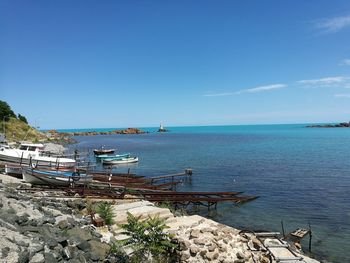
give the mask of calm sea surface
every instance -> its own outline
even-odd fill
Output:
[[[261,229],[275,231],[281,231],[280,223],[282,219],[287,233],[299,227],[307,227],[309,222],[313,230],[313,251],[318,255],[332,262],[350,262],[350,129],[340,128],[327,129],[317,128],[305,128],[305,125],[258,125],[250,126],[173,127],[169,133],[156,133],[156,128],[146,128],[151,133],[139,135],[77,136],[78,144],[70,146],[83,151],[103,146],[117,148],[119,152],[129,152],[139,157],[139,164],[130,166],[133,172],[149,176],[159,175],[182,171],[190,166],[194,171],[192,183],[181,186],[177,190],[196,191],[243,191],[249,195],[260,195],[259,199],[238,207],[228,203],[219,205],[217,212],[208,215],[220,222],[238,228]],[[116,171],[125,171],[127,167],[118,167]],[[208,216],[207,210],[200,212]],[[112,130],[110,129],[92,129],[96,130]]]

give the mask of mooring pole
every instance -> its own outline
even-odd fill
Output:
[[[283,236],[284,239],[285,237],[285,232],[284,227],[283,220],[281,220],[281,224]]]
[[[312,232],[310,222],[309,224],[309,252],[311,252],[312,240]]]

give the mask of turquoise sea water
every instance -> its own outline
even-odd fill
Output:
[[[298,227],[306,227],[311,224],[313,231],[313,251],[319,256],[333,262],[350,262],[350,129],[340,128],[327,129],[323,128],[305,128],[305,125],[252,125],[242,126],[170,127],[169,133],[156,133],[157,128],[145,128],[151,133],[135,135],[76,136],[78,144],[70,147],[84,150],[96,148],[103,146],[117,148],[119,152],[130,152],[139,157],[140,161],[137,165],[130,166],[133,172],[149,176],[179,172],[190,166],[194,171],[192,183],[181,186],[178,190],[203,191],[243,191],[249,195],[259,195],[260,198],[252,202],[236,207],[229,203],[220,205],[216,213],[209,214],[216,220],[238,228],[261,229],[281,232],[280,221],[284,221],[286,232],[291,231]],[[120,171],[129,168],[124,166],[116,169]],[[205,215],[207,211],[201,211]]]

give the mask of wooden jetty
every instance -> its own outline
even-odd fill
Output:
[[[29,188],[28,191],[44,191],[48,188],[50,192],[59,191],[63,192],[66,196],[83,198],[92,197],[98,199],[142,199],[158,203],[171,203],[175,208],[182,207],[186,208],[191,207],[205,206],[210,210],[213,206],[216,210],[218,203],[225,202],[230,202],[238,204],[254,200],[259,196],[243,196],[241,192],[181,192],[170,190],[176,185],[182,181],[174,180],[183,177],[188,178],[192,176],[192,169],[186,169],[185,172],[160,176],[149,177],[137,176],[128,172],[123,174],[102,172],[93,172],[94,182],[77,181],[72,183],[70,187],[61,187],[53,186]]]

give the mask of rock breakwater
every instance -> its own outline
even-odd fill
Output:
[[[267,263],[272,261],[266,250],[260,250],[262,244],[251,235],[247,235],[236,229],[197,215],[187,216],[176,216],[167,208],[158,207],[153,203],[136,199],[132,201],[126,200],[113,200],[112,208],[114,225],[95,228],[91,223],[91,218],[88,211],[90,202],[101,202],[88,199],[82,199],[77,196],[73,198],[64,197],[62,192],[44,191],[28,191],[28,186],[15,179],[1,174],[0,179],[6,179],[6,183],[0,182],[0,262],[12,263],[17,262],[41,263],[48,262],[121,262],[117,254],[113,252],[113,247],[118,241],[127,238],[119,226],[127,222],[127,214],[129,213],[144,220],[151,216],[156,216],[164,220],[168,227],[166,232],[173,236],[173,241],[178,244],[176,262],[200,263],[205,262],[228,262],[232,263],[254,262]],[[313,263],[319,262],[302,255],[304,262]],[[249,244],[257,249],[253,254],[249,248]]]
[[[91,227],[89,218],[84,217],[72,212],[83,209],[86,205],[84,201],[78,200],[73,201],[69,200],[57,202],[57,200],[36,196],[38,197],[19,192],[16,188],[18,184],[9,184],[5,185],[0,183],[0,261],[9,263],[22,262],[36,263],[51,262],[104,262],[109,259],[111,263],[117,261],[113,258],[109,258],[110,245],[101,241],[101,235],[93,229]]]

